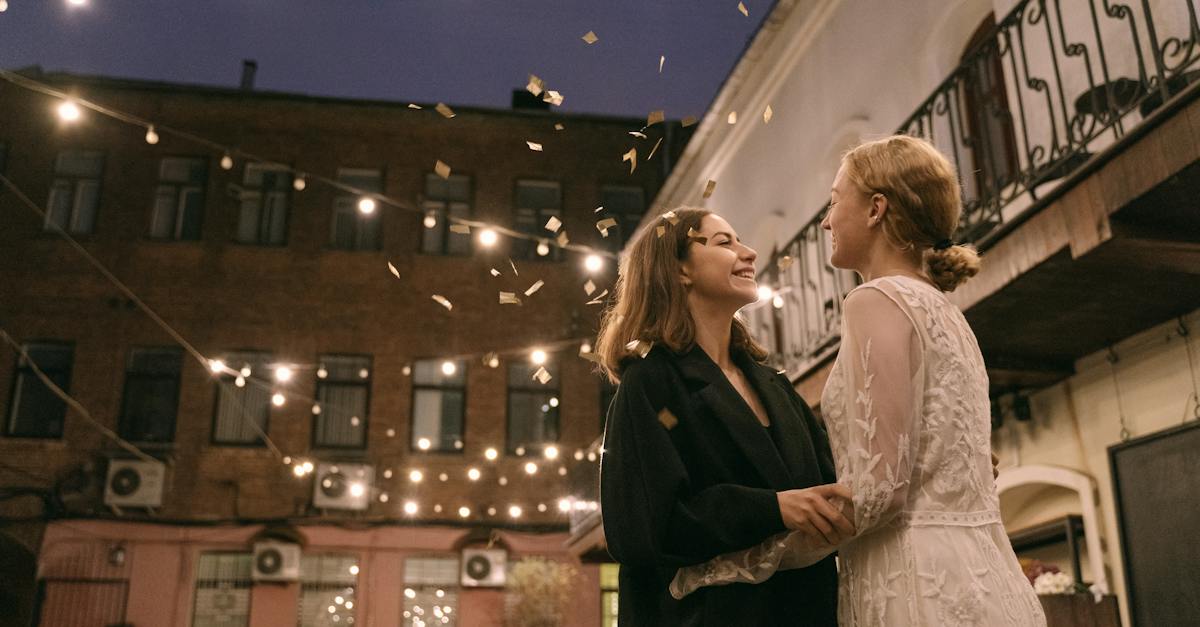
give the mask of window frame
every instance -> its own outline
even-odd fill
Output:
[[[118,418],[118,431],[122,438],[135,443],[153,446],[174,446],[175,436],[177,431],[183,362],[182,350],[178,347],[160,346],[130,347],[127,355],[121,401],[121,412]],[[153,381],[168,380],[174,380],[174,409],[170,426],[170,435],[164,440],[145,440],[130,433],[129,414],[129,403],[130,381],[135,378],[139,380],[149,380]],[[150,375],[130,372],[134,356],[138,351],[155,352],[174,352],[179,360],[179,370],[174,376],[164,375]]]
[[[280,248],[288,246],[293,206],[295,177],[289,167],[281,164],[247,162],[244,166],[238,210],[238,227],[234,236],[234,242],[241,245]],[[283,202],[283,219],[281,240],[277,242],[270,241],[270,237],[263,234],[270,232],[269,221],[265,216],[267,199],[271,192],[282,192]],[[286,175],[287,181],[280,190],[266,190],[263,185],[252,186],[247,182],[252,169],[261,170],[263,174],[272,173]],[[255,225],[255,236],[253,241],[246,241],[240,238],[241,225],[248,201],[254,201],[256,214]]]
[[[70,188],[71,207],[65,225],[58,225],[62,230],[73,235],[90,235],[95,233],[99,217],[99,210],[103,189],[103,183],[107,162],[107,155],[105,151],[96,149],[68,148],[55,153],[51,165],[52,179],[47,201],[47,209],[43,224],[43,231],[52,231],[51,225],[54,208],[55,191],[60,182],[66,182]],[[73,153],[95,155],[99,160],[98,172],[94,177],[63,173],[59,171],[59,161],[64,155]],[[83,231],[76,228],[82,214],[80,203],[81,181],[94,181],[96,186],[94,206],[90,207],[91,215],[91,230]]]
[[[444,181],[448,184],[451,179],[461,178],[466,180],[466,200],[458,201],[447,198],[430,198],[430,184],[434,179],[442,180],[436,173],[425,173],[424,185],[419,204],[423,217],[432,212],[437,216],[437,223],[432,229],[422,226],[421,236],[418,248],[419,254],[460,257],[470,256],[475,252],[474,239],[468,234],[456,234],[449,230],[451,210],[451,204],[461,203],[466,205],[466,219],[471,219],[474,214],[475,195],[474,178],[468,174],[454,173]],[[431,230],[436,230],[438,234],[438,245],[431,249],[426,246],[425,236]],[[457,237],[466,243],[466,251],[452,251],[450,244]]]
[[[417,384],[416,379],[416,363],[423,361],[437,362],[442,361],[435,358],[414,360],[412,367],[410,403],[409,440],[409,452],[417,454],[446,454],[461,455],[465,454],[467,434],[467,404],[468,400],[467,371],[468,360],[460,360],[456,362],[462,370],[462,385],[435,385]],[[427,450],[423,450],[416,446],[416,398],[419,390],[462,390],[462,414],[460,418],[461,429],[460,440],[464,445],[460,448],[431,448]]]
[[[505,362],[506,388],[506,394],[505,451],[507,456],[518,456],[515,451],[518,446],[524,446],[526,457],[534,452],[530,448],[530,444],[513,444],[512,439],[512,427],[513,421],[512,402],[513,392],[535,393],[539,392],[548,394],[559,399],[559,406],[551,406],[554,419],[554,429],[556,436],[554,440],[546,440],[535,444],[543,447],[562,442],[562,422],[561,418],[562,396],[561,384],[556,383],[552,389],[553,393],[545,391],[551,389],[548,384],[544,385],[531,380],[519,386],[512,385],[510,370],[511,366],[523,360]],[[560,383],[561,369],[559,364],[553,364],[555,370],[552,380]],[[537,367],[529,364],[532,371],[536,373]],[[543,367],[550,363],[549,359]]]
[[[194,627],[196,623],[200,589],[223,589],[227,584],[229,588],[238,589],[245,589],[247,597],[247,602],[245,622],[236,624],[231,621],[227,624],[249,626],[253,608],[253,591],[254,583],[252,575],[253,565],[253,552],[230,550],[200,550],[196,557],[196,570],[193,582],[192,606],[190,616],[189,625]],[[200,575],[201,560],[206,556],[244,556],[249,558],[249,570],[245,579],[224,580],[208,579],[202,579]]]
[[[599,186],[599,205],[605,208],[604,215],[616,219],[618,236],[615,240],[611,230],[607,238],[602,238],[605,242],[605,247],[612,252],[619,252],[628,244],[647,211],[645,190],[642,186],[629,184],[615,183],[606,183]],[[638,192],[641,198],[641,212],[634,217],[632,213],[624,211],[614,211],[605,201],[605,193],[611,191],[634,191]]]
[[[204,219],[207,208],[209,177],[209,159],[203,156],[189,155],[165,155],[158,160],[159,170],[152,203],[149,236],[151,240],[161,242],[193,242],[202,240]],[[181,162],[191,162],[200,165],[200,180],[196,182],[164,181],[164,169],[170,161]],[[164,188],[169,188],[173,191],[174,209],[171,227],[171,235],[166,236],[155,235],[157,223],[160,217],[158,202]],[[199,198],[195,238],[183,236],[186,213],[187,196],[188,192],[195,192]]]
[[[365,354],[335,353],[326,353],[319,356],[318,363],[322,364],[327,358],[366,358],[369,364],[367,367],[369,376],[364,379],[360,378],[352,382],[341,381],[331,382],[329,377],[321,378],[314,373],[316,384],[314,390],[314,399],[323,406],[321,413],[313,415],[311,438],[311,447],[315,449],[343,451],[367,451],[369,444],[370,408],[372,395],[372,386],[375,375],[375,364],[373,355]],[[321,392],[323,387],[335,384],[340,387],[364,387],[365,391],[363,413],[360,417],[362,434],[362,443],[358,445],[349,445],[327,444],[319,441],[320,433],[319,422],[329,416],[325,410],[325,402],[321,400]]]
[[[331,212],[329,247],[334,250],[353,252],[378,252],[383,250],[383,222],[382,207],[378,206],[370,219],[378,220],[375,230],[375,240],[372,246],[366,246],[364,241],[366,232],[363,225],[366,219],[357,208],[357,203],[360,197],[340,191],[334,195]],[[362,189],[367,194],[384,194],[386,187],[385,168],[338,167],[336,176],[339,183],[349,185],[343,179],[349,177],[359,177],[370,173],[378,177],[378,189]],[[338,230],[339,216],[348,213],[354,218],[353,245],[348,247],[338,245]]]
[[[550,217],[554,216],[565,224],[564,191],[562,181],[540,178],[517,178],[513,186],[513,213],[512,226],[514,231],[524,233],[540,240],[555,241],[557,236],[544,228]],[[550,245],[549,253],[543,257],[536,253],[537,242],[512,238],[510,256],[515,260],[561,262],[566,258],[561,248],[555,245]],[[557,189],[558,201],[556,209],[522,207],[520,200],[522,186],[527,186]],[[529,231],[523,229],[519,217],[523,211],[533,211],[534,221]]]
[[[18,354],[14,365],[3,432],[6,438],[18,439],[61,440],[65,434],[67,411],[66,402],[63,403],[63,413],[57,435],[36,435],[28,433],[15,433],[13,427],[20,408],[19,403],[18,392],[22,378],[26,373],[40,384],[45,385],[29,365],[22,365],[24,358]],[[69,349],[69,365],[64,369],[47,369],[39,365],[40,369],[52,380],[55,373],[65,370],[65,384],[56,383],[64,392],[69,393],[75,362],[75,342],[56,340],[33,340],[23,344],[22,348],[28,353],[33,346],[45,346]]]
[[[256,434],[253,441],[243,441],[221,440],[217,437],[218,427],[221,411],[221,396],[225,389],[223,385],[233,385],[238,375],[234,375],[227,373],[221,373],[214,381],[213,413],[209,440],[209,444],[213,446],[247,448],[261,448],[266,447],[265,439]],[[238,370],[241,365],[230,362],[229,356],[255,355],[257,359],[252,365],[260,364],[264,367],[271,362],[273,355],[268,351],[246,349],[235,351],[229,351],[227,356],[222,358],[230,369]],[[269,433],[269,429],[271,409],[270,392],[268,391],[266,401],[263,408],[261,428],[264,433]],[[249,411],[243,402],[243,408]],[[246,386],[253,385],[247,381]],[[244,414],[239,418],[246,419]]]

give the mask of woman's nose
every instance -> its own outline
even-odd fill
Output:
[[[830,217],[828,213],[823,217],[820,223],[820,227],[824,230],[831,230]]]
[[[743,245],[744,251],[742,257],[752,263],[757,259],[757,253],[754,249],[747,246]]]

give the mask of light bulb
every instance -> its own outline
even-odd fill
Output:
[[[766,300],[772,298],[774,293],[770,286],[762,285],[757,288],[757,292],[759,301]]]
[[[498,237],[497,233],[492,229],[483,229],[480,233],[479,240],[482,245],[486,247],[490,247],[496,244]]]
[[[404,512],[409,515],[413,515],[417,513],[418,509],[417,503],[413,501],[407,501],[404,505]]]
[[[553,460],[558,458],[559,452],[558,448],[555,446],[547,446],[544,451],[544,456],[548,459]]]
[[[57,111],[60,118],[65,121],[70,122],[76,121],[81,118],[82,113],[79,107],[72,101],[65,101],[58,106]]]
[[[279,393],[275,393],[272,397],[272,403],[278,407],[284,405],[286,399],[283,394]]]
[[[485,452],[485,457],[489,460],[493,461],[497,459],[498,455],[498,451],[494,448],[488,448]]]
[[[558,507],[561,512],[569,512],[571,509],[571,504],[569,500],[564,498],[558,501]]]
[[[418,483],[423,480],[423,475],[422,471],[418,470],[411,470],[409,477],[411,482]]]
[[[524,469],[527,474],[532,475],[536,473],[538,469],[537,465],[533,462],[528,462],[524,467]]]
[[[458,512],[461,518],[467,518],[470,514],[470,509],[465,506],[459,508]]]
[[[442,363],[441,369],[444,375],[449,376],[453,376],[456,372],[456,366],[454,362],[450,361],[446,361]]]
[[[358,482],[354,482],[350,484],[349,489],[351,496],[358,497],[362,496],[365,492],[365,488],[363,484]]]
[[[544,241],[540,241],[536,247],[536,251],[539,256],[545,256],[549,254],[550,248],[548,244]]]
[[[385,492],[386,493],[381,493],[379,496],[379,500],[384,503],[388,502],[390,498],[388,494]]]
[[[224,170],[231,170],[233,166],[233,160],[230,154],[227,151],[222,157],[220,161],[220,167]]]
[[[603,260],[599,255],[593,254],[589,254],[585,259],[585,268],[588,272],[593,273],[597,272],[603,268]]]
[[[545,350],[538,349],[531,352],[531,360],[533,364],[538,365],[543,365],[546,361],[547,356]]]
[[[359,212],[365,215],[369,215],[374,213],[377,207],[376,202],[374,199],[368,197],[364,197],[359,200],[357,205]]]
[[[468,477],[471,481],[475,481],[479,480],[481,476],[481,472],[476,468],[472,467],[467,472]]]
[[[427,438],[420,438],[418,441],[418,448],[423,451],[431,449],[431,441]]]
[[[281,366],[276,368],[275,375],[276,380],[280,382],[287,382],[291,380],[293,376],[293,372],[292,369],[286,366]]]
[[[159,135],[157,134],[153,125],[150,125],[147,131],[145,136],[145,140],[147,144],[154,145],[159,142]]]
[[[209,364],[211,372],[215,374],[219,374],[223,372],[226,366],[222,360],[214,359],[210,360]]]
[[[246,382],[245,378],[241,376],[238,376],[235,380],[235,385],[240,388],[245,386]]]
[[[294,178],[293,183],[293,187],[295,191],[303,191],[306,187],[306,179],[304,175],[299,175]]]
[[[437,224],[437,219],[435,214],[431,212],[427,214],[424,218],[423,223],[424,227],[430,229],[434,228]]]
[[[515,518],[519,518],[522,513],[522,509],[516,505],[510,506],[508,511],[510,517]]]
[[[772,300],[772,304],[774,308],[778,309],[782,309],[784,305],[784,301],[781,295],[776,294]]]

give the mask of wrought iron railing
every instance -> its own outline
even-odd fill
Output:
[[[1195,0],[1141,0],[1137,3],[1119,3],[1106,0],[1025,0],[1018,3],[896,130],[928,139],[956,164],[963,190],[964,210],[955,240],[986,246],[1003,234],[1002,225],[1013,220],[1093,156],[1119,140],[1190,83],[1200,81],[1200,31]],[[776,287],[776,297],[743,310],[754,332],[771,350],[777,366],[800,372],[837,348],[842,298],[857,283],[854,275],[829,266],[828,239],[819,227],[827,205],[791,239],[760,273],[759,281]]]

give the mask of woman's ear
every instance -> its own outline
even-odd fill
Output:
[[[869,210],[869,223],[872,227],[882,221],[889,207],[888,201],[886,196],[880,193],[876,193],[871,196],[871,206]]]

